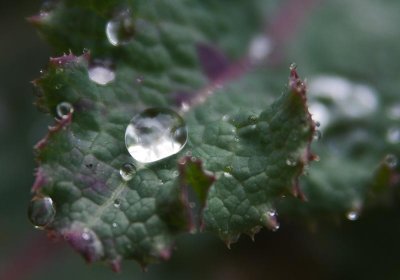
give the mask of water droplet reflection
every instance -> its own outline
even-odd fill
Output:
[[[125,137],[125,143],[129,152],[134,159],[139,162],[146,163],[155,162],[178,153],[186,145],[188,134],[186,124],[183,118],[174,111],[167,108],[150,108],[135,116],[132,119],[126,130]]]
[[[135,32],[135,28],[133,19],[131,14],[129,10],[124,10],[108,22],[106,26],[106,35],[109,42],[114,46],[118,46],[123,45],[129,43],[133,39]]]
[[[94,82],[100,85],[106,85],[115,80],[115,72],[108,68],[104,66],[102,66],[96,65],[98,66],[93,66],[89,68],[89,78]]]
[[[60,119],[67,118],[69,114],[73,113],[74,110],[72,105],[70,103],[66,102],[62,102],[57,105],[56,110],[57,115]]]
[[[124,163],[126,164],[123,164],[119,171],[121,176],[124,181],[128,181],[132,179],[136,173],[136,168],[133,164],[129,163]]]
[[[54,207],[53,200],[49,197],[36,197],[31,200],[28,210],[28,215],[29,219],[33,225],[37,228],[41,229],[45,227],[53,221],[56,213],[56,211]]]

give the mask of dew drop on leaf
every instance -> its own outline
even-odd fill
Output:
[[[297,165],[297,161],[293,158],[287,158],[286,160],[286,164],[289,166],[293,167]]]
[[[70,113],[73,113],[74,110],[72,105],[70,103],[66,102],[62,102],[57,105],[56,110],[57,115],[60,119],[67,118]]]
[[[132,118],[126,130],[125,137],[125,144],[131,156],[138,162],[147,163],[155,162],[178,153],[186,144],[188,136],[187,127],[184,119],[173,110],[166,108],[151,108],[145,110]]]
[[[400,118],[400,103],[397,103],[388,108],[387,112],[387,116],[391,119],[395,120],[399,120]]]
[[[82,234],[82,239],[86,241],[90,241],[91,237],[90,233],[88,229],[85,229]]]
[[[53,201],[50,197],[36,197],[31,200],[28,210],[28,215],[29,219],[33,225],[37,228],[41,229],[43,228],[52,222],[56,213],[54,206]]]
[[[108,22],[106,26],[106,35],[109,42],[111,44],[114,46],[118,46],[123,45],[129,43],[133,39],[135,32],[135,28],[133,20],[131,14],[128,10],[124,10]]]
[[[271,41],[267,36],[263,35],[259,35],[254,38],[251,40],[249,48],[248,55],[250,59],[253,63],[257,63],[261,62],[266,59],[271,52],[272,50],[272,45]]]
[[[115,199],[113,205],[115,206],[113,207],[119,208],[121,204],[121,201],[119,199]]]
[[[400,128],[396,127],[392,127],[388,129],[386,136],[386,140],[390,143],[395,144],[400,142]]]
[[[396,156],[392,154],[388,154],[385,158],[385,162],[389,167],[393,168],[397,166],[398,161]]]
[[[317,141],[321,139],[322,138],[322,134],[320,130],[316,129],[313,134],[313,139]]]
[[[356,211],[349,211],[346,215],[346,216],[348,220],[353,221],[357,220],[359,217],[359,213]]]
[[[124,181],[128,181],[132,179],[136,173],[136,168],[133,164],[129,163],[124,163],[121,167],[119,172],[121,176]],[[113,202],[115,207],[115,204],[117,200]],[[119,204],[119,201],[116,203]]]
[[[106,85],[113,81],[115,78],[115,72],[112,70],[106,67],[97,65],[89,68],[89,78],[94,82],[100,85]]]

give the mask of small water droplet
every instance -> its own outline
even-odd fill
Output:
[[[395,120],[399,120],[400,118],[400,103],[397,103],[388,108],[387,112],[387,116],[391,119]]]
[[[124,163],[120,169],[120,171],[119,171],[121,176],[124,181],[128,181],[132,179],[136,173],[136,168],[133,164],[129,163]]]
[[[269,217],[273,217],[277,216],[277,214],[276,210],[269,210],[268,209],[267,214]]]
[[[272,43],[270,39],[264,35],[259,35],[252,39],[250,43],[250,45],[248,53],[250,59],[253,63],[257,63],[261,62],[266,59],[271,52],[272,50]]]
[[[196,207],[196,203],[194,202],[189,202],[189,207],[192,209]]]
[[[82,234],[82,239],[86,241],[90,241],[91,239],[91,235],[89,230],[88,229],[84,229],[83,233]]]
[[[297,161],[293,158],[287,158],[286,160],[286,164],[289,166],[293,167],[297,165]]]
[[[138,76],[136,79],[136,83],[138,84],[142,84],[144,80],[143,76]]]
[[[389,143],[396,144],[400,142],[400,128],[398,127],[392,127],[388,129],[386,136],[386,138]]]
[[[388,154],[385,158],[385,162],[389,167],[393,168],[397,166],[398,162],[398,160],[396,156],[392,154]]]
[[[225,115],[222,117],[222,121],[228,121],[229,119],[229,115]]]
[[[295,63],[291,63],[289,69],[292,71],[296,69],[297,69],[297,64]]]
[[[28,215],[29,219],[33,225],[37,228],[42,229],[53,221],[56,213],[54,206],[53,201],[50,197],[36,197],[31,200],[28,210]]]
[[[113,207],[119,208],[121,205],[121,201],[119,199],[115,199],[113,205],[115,206]]]
[[[94,82],[100,85],[106,85],[113,81],[115,78],[115,72],[108,68],[104,66],[96,65],[98,66],[93,66],[89,68],[89,78]]]
[[[62,102],[57,105],[56,110],[57,115],[60,119],[67,118],[69,114],[73,113],[74,110],[72,105],[70,103],[66,102]]]
[[[353,211],[349,211],[346,215],[347,219],[351,221],[354,221],[358,219],[359,217],[359,213],[357,211],[351,210]]]
[[[316,129],[313,134],[313,139],[317,141],[321,139],[322,138],[322,134],[320,130]]]
[[[188,134],[186,124],[183,118],[174,111],[167,108],[151,108],[145,110],[132,118],[126,130],[125,137],[125,143],[129,152],[134,159],[139,162],[146,163],[155,162],[178,153],[186,145]]]
[[[114,222],[113,224],[112,222],[112,227],[115,228],[119,227],[118,226],[118,224]]]
[[[45,73],[44,72],[43,68],[42,70],[41,68],[39,72],[41,73],[39,74],[41,74]]]
[[[233,170],[232,166],[228,165],[229,166],[225,166],[224,171],[227,173],[232,173],[233,171]]]
[[[223,175],[228,178],[232,178],[233,177],[232,174],[227,172],[223,172]]]
[[[113,46],[117,46],[124,45],[128,43],[133,39],[135,32],[135,26],[131,14],[129,10],[124,10],[108,22],[106,26],[106,35],[108,40]]]
[[[252,124],[255,124],[257,122],[258,118],[256,115],[252,115],[248,117],[248,121]]]

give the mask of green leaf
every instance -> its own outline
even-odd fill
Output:
[[[30,19],[58,52],[90,50],[81,56],[70,54],[51,59],[47,70],[35,83],[38,95],[37,106],[56,118],[56,124],[36,147],[37,159],[39,165],[33,191],[36,197],[51,197],[56,212],[54,220],[43,227],[54,235],[62,237],[88,261],[105,260],[117,271],[121,259],[135,259],[143,265],[168,258],[177,235],[183,232],[192,231],[194,224],[185,187],[190,184],[198,195],[202,210],[202,227],[217,234],[229,244],[237,239],[242,232],[253,236],[263,225],[275,230],[279,227],[276,217],[275,207],[282,197],[291,195],[303,197],[297,180],[304,168],[314,157],[309,150],[315,127],[306,105],[306,87],[297,74],[296,68],[291,70],[288,86],[277,100],[271,104],[276,88],[267,77],[271,74],[261,69],[256,69],[250,57],[241,58],[238,63],[229,63],[228,57],[234,59],[247,52],[247,43],[261,23],[258,0],[251,4],[236,0],[230,5],[213,1],[186,2],[144,1],[126,3],[132,12],[125,15],[128,24],[133,24],[134,36],[118,46],[111,45],[106,36],[107,21],[115,20],[115,13],[121,9],[119,2],[102,2],[95,5],[90,1],[60,1],[52,10]],[[151,164],[139,164],[129,155],[124,142],[125,129],[134,115],[149,107],[169,107],[182,114],[189,129],[189,139],[184,149],[175,155]],[[127,163],[135,165],[133,179],[125,181],[120,175],[120,169]],[[96,82],[91,71],[99,64],[107,73],[108,81]],[[191,163],[182,166],[182,161],[189,153]]]

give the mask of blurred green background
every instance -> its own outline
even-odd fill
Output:
[[[337,223],[328,222],[313,230],[307,224],[283,219],[278,232],[263,230],[256,237],[255,244],[245,235],[229,250],[216,237],[207,234],[195,235],[183,235],[178,241],[176,250],[171,260],[165,263],[151,266],[145,274],[135,262],[124,262],[122,274],[115,274],[103,264],[86,265],[82,259],[64,244],[56,244],[47,240],[44,233],[34,230],[27,220],[26,209],[33,180],[34,161],[32,147],[46,132],[51,119],[39,113],[33,105],[33,89],[29,82],[39,76],[39,70],[45,67],[51,52],[47,45],[24,19],[40,10],[41,1],[2,1],[0,5],[0,139],[0,177],[0,279],[60,279],[293,279],[400,279],[400,208],[397,203],[389,207],[377,207],[362,214],[359,220],[351,222],[339,216]],[[301,23],[299,30],[285,49],[283,65],[296,60],[302,75],[309,76],[324,74],[339,75],[355,81],[373,86],[379,94],[380,112],[384,112],[389,105],[399,100],[398,89],[400,85],[400,2],[393,0],[374,1],[370,0],[326,0],[317,5]],[[385,130],[378,130],[372,135],[385,143]],[[399,142],[392,146],[383,144],[384,149],[398,151]],[[381,121],[386,128],[388,120],[383,116],[375,120],[377,127]],[[320,150],[329,141],[325,138],[317,144]],[[279,75],[282,86],[286,80],[285,75]],[[392,124],[399,126],[398,120]],[[276,1],[278,7],[282,4]]]

